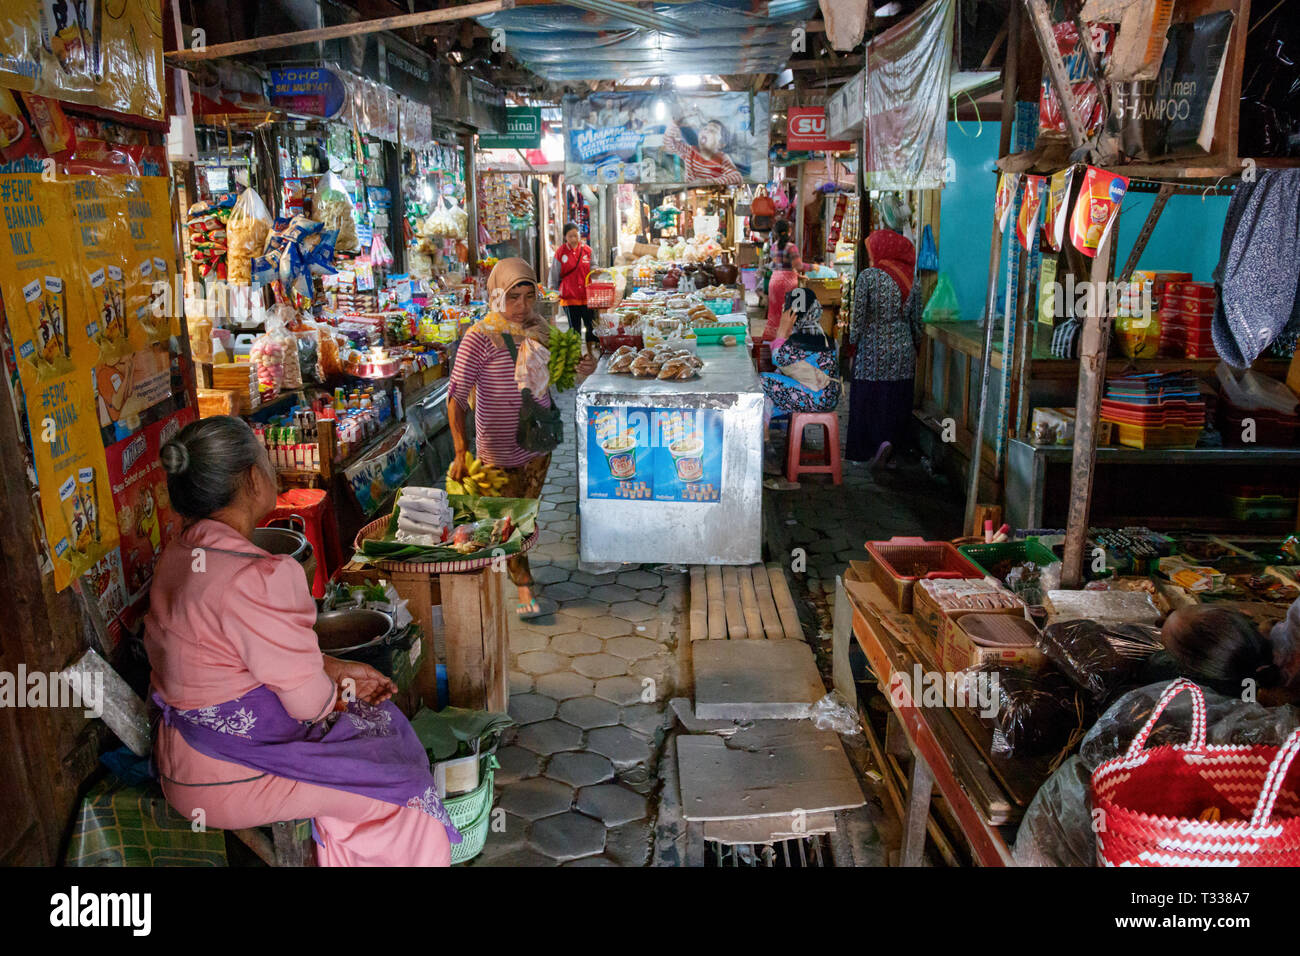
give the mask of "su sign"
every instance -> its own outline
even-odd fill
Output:
[[[852,142],[828,140],[826,130],[826,119],[824,107],[790,107],[788,113],[787,150],[805,150],[826,152],[845,151],[853,147]]]

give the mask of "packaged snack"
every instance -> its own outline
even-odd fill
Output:
[[[1005,231],[1016,192],[1023,174],[1004,172],[1000,174],[995,200],[995,220],[1000,231]]]
[[[259,195],[252,188],[244,190],[236,202],[227,225],[227,246],[228,278],[231,283],[244,286],[252,284],[253,259],[261,255],[274,219]]]
[[[1070,79],[1075,114],[1086,138],[1094,133],[1103,120],[1103,102],[1097,79],[1092,73],[1088,57],[1089,49],[1097,59],[1099,67],[1104,76],[1116,33],[1115,24],[1097,22],[1087,24],[1086,49],[1072,20],[1053,25],[1053,34]],[[1044,70],[1039,107],[1039,127],[1041,131],[1064,134],[1067,128],[1063,110],[1049,77]]]
[[[343,252],[358,252],[359,248],[354,209],[351,197],[341,179],[331,171],[321,178],[312,204],[313,218],[327,229],[334,230],[337,235],[336,247]]]
[[[28,124],[11,92],[0,86],[0,155],[8,162],[26,155],[34,149],[35,142]]]
[[[77,140],[72,125],[65,114],[59,102],[33,93],[21,92],[21,96],[34,126],[47,153],[56,160],[61,162],[71,157],[76,150]]]
[[[1086,170],[1070,226],[1070,240],[1078,250],[1089,257],[1095,257],[1098,249],[1110,229],[1127,190],[1128,178],[1090,166]]]
[[[1030,175],[1025,177],[1025,189],[1017,224],[1017,237],[1022,247],[1028,252],[1034,244],[1038,223],[1038,214],[1041,202],[1043,188],[1047,180],[1044,176]]]

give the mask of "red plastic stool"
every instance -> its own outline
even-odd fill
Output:
[[[318,598],[323,597],[332,572],[343,563],[336,518],[330,505],[328,492],[321,489],[299,488],[287,490],[277,496],[277,506],[262,523],[263,527],[299,516],[305,524],[304,533],[314,550],[317,563],[312,589],[313,595]]]
[[[842,483],[842,467],[838,428],[838,416],[835,412],[817,413],[796,412],[791,415],[788,436],[786,460],[786,478],[791,481],[797,481],[800,474],[830,474],[835,485]],[[825,433],[825,452],[819,461],[805,461],[802,454],[802,443],[806,426],[821,426]]]

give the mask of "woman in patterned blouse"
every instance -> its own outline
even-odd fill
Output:
[[[870,265],[860,273],[853,289],[853,310],[849,340],[856,350],[851,367],[850,415],[845,458],[856,461],[871,460],[873,465],[885,463],[906,434],[912,408],[916,358],[922,334],[919,295],[912,295],[916,256],[912,242],[892,230],[882,229],[873,232],[864,240]]]

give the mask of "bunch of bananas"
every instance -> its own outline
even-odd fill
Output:
[[[550,383],[560,391],[571,389],[575,383],[575,370],[581,358],[582,348],[582,334],[576,330],[562,331],[552,326],[548,346],[550,354],[548,365]]]
[[[463,479],[458,482],[448,477],[446,483],[448,492],[454,494],[464,494],[489,497],[501,497],[501,490],[507,479],[505,473],[497,467],[484,464],[466,450],[463,457],[466,468],[466,473]]]

